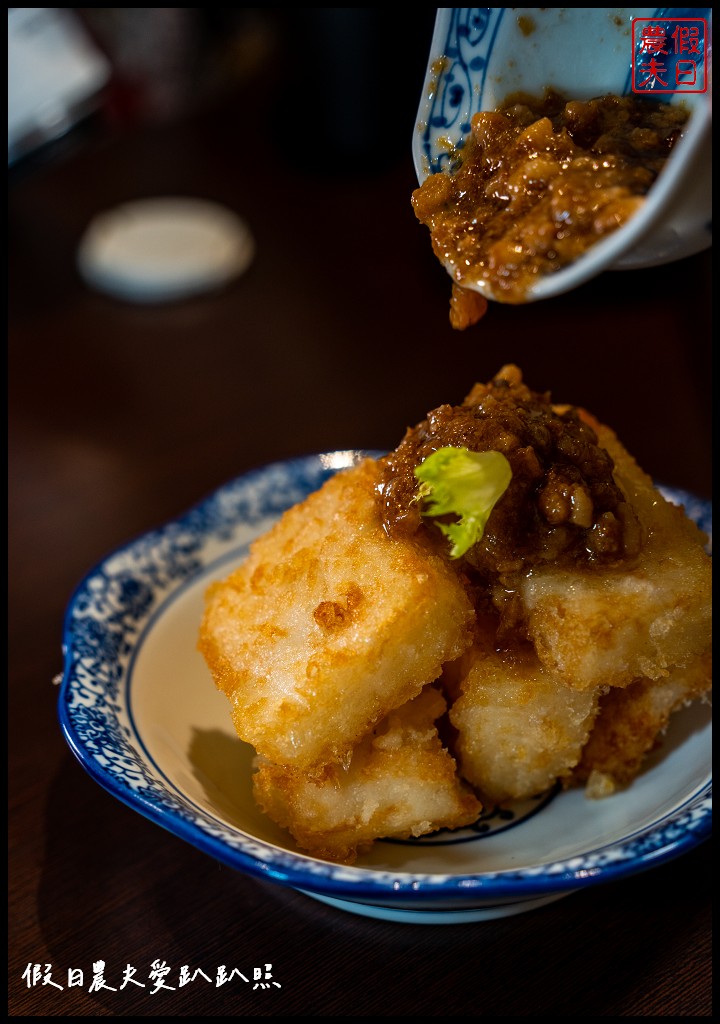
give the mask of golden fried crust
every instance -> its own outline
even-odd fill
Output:
[[[473,785],[485,803],[499,803],[535,796],[550,788],[557,780],[567,778],[578,763],[597,714],[601,688],[579,691],[567,686],[543,666],[529,645],[496,651],[490,637],[481,637],[454,669],[459,677],[459,695],[450,708],[449,718],[456,731],[453,747],[461,775]]]
[[[393,709],[411,699],[440,675],[444,661],[457,657],[468,646],[474,611],[454,568],[416,539],[390,539],[383,529],[375,499],[378,465],[371,459],[331,477],[321,489],[284,514],[275,526],[252,545],[247,561],[227,578],[209,589],[198,643],[217,685],[229,697],[237,735],[274,763],[307,769],[342,760],[363,735]]]
[[[299,771],[261,761],[252,779],[255,801],[276,823],[289,830],[301,848],[324,859],[349,864],[378,838],[412,838],[444,828],[455,829],[475,822],[482,806],[456,774],[455,762],[440,741],[434,722],[445,711],[445,699],[430,685],[420,695],[386,717],[354,750],[347,766],[329,765],[318,778]]]
[[[595,565],[586,570],[568,570],[551,566],[534,569],[522,582],[521,597],[529,635],[543,664],[575,689],[592,689],[598,685],[625,686],[640,676],[660,680],[676,667],[687,666],[710,649],[711,637],[711,561],[704,549],[705,536],[680,508],[666,501],[610,429],[590,419],[601,441],[615,462],[615,478],[636,512],[645,536],[642,550],[634,564],[606,569]]]
[[[711,656],[700,657],[689,666],[673,670],[665,679],[657,681],[638,679],[625,688],[612,690],[601,699],[599,713],[574,775],[576,781],[588,783],[587,795],[606,795],[618,787],[626,785],[638,774],[647,756],[657,745],[666,730],[672,714],[690,702],[707,694],[711,686]]]

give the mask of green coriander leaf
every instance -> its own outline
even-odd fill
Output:
[[[473,452],[463,447],[443,447],[426,458],[414,471],[421,485],[417,494],[424,503],[423,515],[434,517],[453,514],[458,517],[455,523],[436,523],[452,543],[451,558],[459,558],[482,537],[490,513],[509,485],[512,475],[510,464],[504,455],[498,451]]]

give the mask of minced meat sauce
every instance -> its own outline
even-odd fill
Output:
[[[534,393],[523,383],[520,369],[508,364],[489,384],[477,384],[460,406],[443,405],[429,413],[426,419],[408,431],[398,447],[381,460],[383,471],[378,490],[385,530],[391,536],[425,530],[441,545],[446,541],[431,519],[423,518],[414,469],[436,450],[448,446],[504,453],[510,464],[513,478],[491,513],[482,538],[461,558],[459,568],[494,593],[495,602],[501,604],[514,589],[518,573],[526,573],[539,563],[573,564],[616,563],[636,556],[640,549],[640,527],[634,512],[613,478],[614,463],[608,452],[599,445],[596,433],[574,407],[554,407],[549,394]]]
[[[411,197],[415,215],[430,229],[433,251],[454,279],[450,318],[454,328],[463,329],[479,319],[486,305],[472,289],[473,283],[483,282],[485,293],[504,303],[522,303],[538,275],[547,275],[568,265],[603,237],[620,227],[638,210],[665,163],[688,117],[687,109],[643,97],[608,95],[587,101],[569,100],[550,90],[541,99],[515,95],[498,111],[483,111],[473,115],[471,135],[458,155],[458,166],[429,176]]]

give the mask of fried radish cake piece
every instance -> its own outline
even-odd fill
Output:
[[[390,535],[454,532],[470,540],[454,552],[475,591],[478,609],[490,599],[501,616],[500,627],[511,641],[522,635],[533,643],[544,666],[575,689],[628,685],[635,677],[663,678],[672,667],[687,665],[709,647],[711,562],[703,547],[704,537],[684,511],[666,501],[612,432],[579,407],[556,405],[549,394],[534,392],[524,383],[519,367],[508,363],[488,384],[476,384],[459,406],[441,405],[407,433],[396,449],[383,459],[384,521]],[[477,454],[499,452],[509,464],[512,478],[473,539],[470,527],[481,519],[480,500],[458,471],[455,478],[436,465],[429,474],[421,468],[439,452],[461,449]],[[432,505],[439,496],[441,506],[456,519],[442,523]]]
[[[577,782],[584,782],[586,795],[593,798],[606,796],[627,785],[640,771],[648,755],[658,744],[675,712],[693,701],[706,695],[711,687],[711,656],[700,657],[688,667],[673,669],[665,679],[654,681],[640,678],[624,688],[614,688],[601,698],[599,713],[574,775]]]
[[[596,431],[600,443],[615,461],[614,476],[638,519],[643,536],[639,555],[625,564],[608,567],[597,565],[574,568],[539,564],[520,582],[520,593],[529,637],[545,667],[576,689],[593,691],[598,685],[625,686],[640,677],[661,680],[674,668],[688,666],[710,649],[711,637],[711,560],[704,548],[706,537],[679,507],[666,500],[621,444],[614,432],[584,414]]]
[[[455,761],[441,743],[435,723],[446,709],[445,699],[431,684],[418,696],[391,713],[356,746],[346,766],[329,764],[318,777],[260,760],[252,781],[255,800],[266,814],[293,835],[299,847],[323,859],[350,864],[378,838],[409,838],[424,835],[442,828],[454,829],[474,823],[482,805],[457,775]]]
[[[457,734],[452,746],[461,776],[472,784],[485,802],[496,804],[537,795],[570,776],[580,759],[598,711],[601,688],[581,690],[570,688],[543,666],[529,644],[515,644],[510,649],[495,650],[491,636],[483,636],[452,668],[459,681],[453,685],[459,695],[450,706],[449,719]]]
[[[390,539],[383,528],[374,492],[379,472],[377,462],[369,459],[334,476],[303,502],[287,511],[271,530],[252,544],[247,561],[222,582],[209,587],[198,643],[219,689],[229,697],[236,733],[272,762],[306,770],[343,759],[357,742],[390,711],[406,703],[440,675],[443,663],[460,655],[469,644],[474,610],[454,569],[421,538]]]

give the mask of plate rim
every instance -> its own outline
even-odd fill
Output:
[[[712,828],[712,776],[693,790],[674,810],[621,840],[563,860],[546,862],[520,869],[452,875],[340,865],[277,846],[246,833],[213,816],[178,790],[174,801],[187,811],[183,815],[173,811],[149,791],[133,790],[120,783],[117,776],[102,766],[80,737],[70,712],[70,702],[83,682],[73,673],[76,636],[72,630],[84,595],[115,560],[138,555],[141,547],[171,542],[172,531],[193,528],[207,543],[212,535],[213,513],[226,497],[279,475],[298,475],[301,489],[314,479],[317,487],[345,465],[386,454],[374,449],[351,449],[294,456],[251,468],[219,486],[180,515],[113,548],[79,579],[66,606],[63,624],[63,671],[58,693],[58,715],[62,734],[79,763],[100,786],[133,810],[231,868],[296,889],[340,897],[388,899],[394,905],[409,897],[425,904],[440,898],[446,903],[476,906],[485,899],[525,899],[553,892],[564,893],[640,873],[673,860],[709,839]],[[683,504],[694,519],[699,508],[711,519],[712,502],[683,489],[656,484],[667,499]],[[194,578],[191,572],[167,584],[149,616],[160,613],[164,605]],[[126,708],[130,706],[126,665],[120,681]],[[243,839],[239,848],[228,843],[228,833]],[[153,762],[150,769],[170,783],[162,769]],[[140,732],[135,732],[140,747],[147,754]],[[291,494],[286,508],[298,500]],[[268,515],[281,514],[276,507]],[[112,695],[100,688],[106,699]]]

